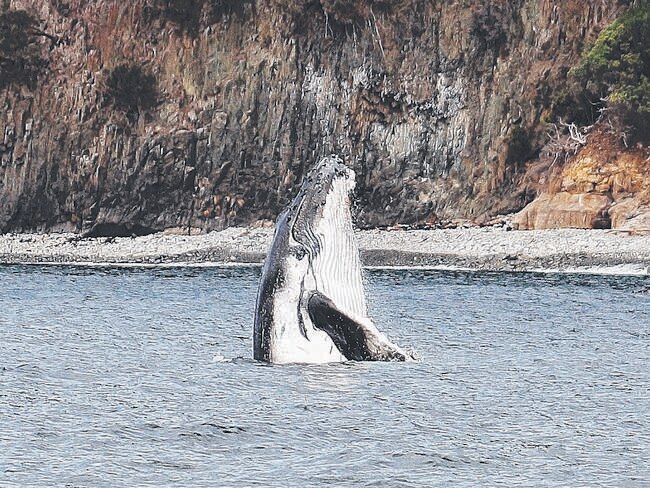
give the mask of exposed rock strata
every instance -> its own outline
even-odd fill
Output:
[[[650,148],[642,146],[627,148],[620,136],[600,125],[588,137],[586,146],[557,171],[549,171],[544,177],[543,192],[513,218],[513,223],[521,229],[541,229],[566,227],[581,228],[609,228],[625,230],[650,231]]]
[[[612,201],[605,195],[589,193],[585,194],[574,194],[563,192],[551,195],[547,194],[541,195],[527,206],[523,211],[516,215],[514,221],[520,229],[545,229],[563,227],[580,228],[585,229],[610,227],[610,220],[607,215],[607,211]]]
[[[303,174],[323,153],[338,152],[349,160],[358,174],[358,222],[364,226],[491,215],[519,209],[534,195],[516,189],[529,154],[512,152],[512,134],[519,127],[535,141],[547,94],[562,82],[588,41],[628,3],[611,0],[597,2],[534,0],[494,3],[406,1],[385,3],[393,7],[373,11],[367,2],[359,2],[353,19],[344,19],[323,7],[328,2],[267,0],[241,2],[241,8],[206,13],[211,2],[194,1],[204,12],[185,20],[192,25],[179,26],[155,9],[156,1],[12,0],[12,8],[26,8],[44,20],[41,27],[61,42],[43,40],[49,68],[35,89],[9,87],[0,93],[0,230],[64,230],[116,234],[142,233],[174,226],[210,229],[275,217],[292,196]],[[156,77],[161,98],[157,107],[134,118],[114,109],[103,96],[108,70],[127,61],[141,65]]]

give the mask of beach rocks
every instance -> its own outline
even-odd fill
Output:
[[[619,272],[632,271],[646,275],[650,265],[650,234],[644,235],[613,231],[568,229],[535,231],[507,231],[494,227],[475,227],[440,230],[383,231],[378,230],[358,231],[356,235],[359,245],[362,261],[367,266],[408,266],[500,271],[525,271],[547,269],[565,270],[574,268],[619,267]],[[107,263],[127,265],[179,265],[213,263],[262,263],[273,236],[273,229],[231,227],[223,231],[191,236],[158,233],[144,236],[120,238],[81,238],[76,234],[14,234],[0,235],[0,263]]]

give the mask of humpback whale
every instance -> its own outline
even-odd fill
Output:
[[[391,360],[402,361],[413,359],[412,355],[394,344],[379,331],[368,316],[359,255],[353,232],[351,212],[351,198],[355,185],[354,172],[345,166],[338,156],[330,156],[322,159],[306,177],[297,195],[277,220],[274,237],[263,268],[257,298],[253,336],[253,355],[255,359],[275,363],[321,363],[354,360]]]

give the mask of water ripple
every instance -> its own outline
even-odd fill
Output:
[[[422,359],[413,363],[349,363],[330,365],[267,365],[250,360],[252,312],[259,270],[254,268],[140,268],[27,267],[0,267],[3,293],[0,297],[0,415],[0,485],[5,486],[390,486],[647,486],[650,482],[650,322],[650,296],[634,292],[648,287],[648,277],[444,272],[403,270],[373,271],[366,276],[372,317],[397,343],[413,346]]]

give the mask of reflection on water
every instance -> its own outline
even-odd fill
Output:
[[[251,327],[258,273],[256,268],[162,268],[0,267],[0,343],[4,352],[0,357],[0,486],[132,486],[155,485],[212,486],[647,486],[650,479],[650,295],[636,292],[649,286],[648,277],[625,277],[408,271],[373,271],[367,275],[371,313],[380,327],[400,344],[413,346],[423,359],[415,363],[356,363],[325,365],[265,365],[251,360]]]

